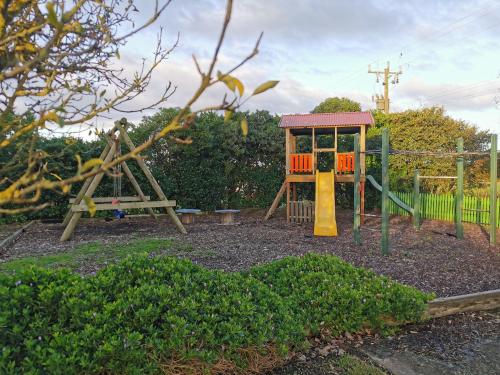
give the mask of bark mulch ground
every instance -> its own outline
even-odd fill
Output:
[[[188,235],[179,234],[165,216],[156,221],[148,217],[129,218],[107,222],[101,219],[83,220],[71,241],[60,243],[61,225],[39,223],[33,226],[10,248],[0,253],[0,261],[31,256],[39,256],[69,252],[77,245],[94,242],[106,244],[124,244],[137,238],[172,238],[197,250],[181,254],[203,266],[231,271],[239,270],[292,255],[302,255],[309,252],[336,255],[357,266],[361,266],[441,297],[470,293],[500,288],[500,246],[490,246],[487,231],[480,226],[465,224],[465,240],[455,239],[453,223],[425,220],[420,231],[415,231],[408,218],[395,217],[390,220],[390,255],[382,256],[380,250],[380,220],[367,219],[362,231],[363,245],[355,246],[352,239],[352,211],[337,212],[338,237],[312,237],[312,224],[302,225],[288,224],[282,215],[263,223],[264,212],[260,210],[248,210],[239,216],[240,225],[226,226],[218,224],[219,217],[211,215],[198,216],[194,224],[187,226]],[[388,339],[364,337],[344,340],[342,346],[330,346],[331,351],[318,348],[275,374],[318,373],[318,365],[323,366],[325,357],[339,352],[378,347],[392,353],[407,353],[434,361],[441,361],[446,368],[440,374],[451,373],[464,374],[473,373],[496,374],[498,363],[490,358],[499,357],[490,351],[499,351],[500,321],[498,313],[477,313],[438,319],[416,326],[406,327],[400,334]],[[97,268],[90,265],[81,273],[91,273]]]
[[[204,266],[231,271],[245,269],[254,265],[269,262],[289,255],[301,255],[311,252],[336,255],[355,265],[368,268],[379,274],[387,275],[401,282],[428,292],[435,292],[439,297],[470,293],[500,288],[500,246],[489,246],[487,233],[484,228],[474,225],[465,224],[465,238],[462,242],[454,237],[454,228],[452,223],[425,220],[420,231],[415,231],[407,218],[396,217],[391,219],[390,236],[391,255],[383,256],[380,251],[380,224],[378,219],[367,220],[362,231],[363,244],[357,247],[352,241],[352,214],[349,210],[337,212],[337,223],[340,233],[338,237],[312,237],[312,224],[302,225],[288,224],[283,217],[276,217],[266,222],[262,222],[263,210],[250,210],[239,216],[240,225],[227,226],[218,224],[218,217],[211,215],[201,215],[194,224],[187,226],[188,235],[179,234],[165,216],[156,221],[148,217],[124,219],[107,222],[100,219],[82,220],[72,240],[64,243],[58,242],[63,229],[60,224],[35,224],[11,248],[0,253],[0,261],[21,257],[53,254],[70,251],[79,244],[91,242],[124,244],[135,238],[172,238],[192,246],[196,251],[183,255]],[[377,229],[372,231],[365,228]]]

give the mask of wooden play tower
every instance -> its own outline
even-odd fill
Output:
[[[371,112],[342,112],[339,113],[303,114],[283,115],[278,127],[285,129],[286,151],[286,177],[267,214],[266,220],[272,215],[280,203],[282,196],[286,193],[286,205],[287,221],[292,222],[309,222],[314,220],[317,203],[299,199],[297,192],[297,185],[302,184],[313,183],[317,185],[318,172],[321,167],[318,163],[323,154],[330,154],[331,163],[327,171],[332,173],[334,182],[354,183],[354,152],[338,152],[341,136],[359,134],[361,155],[360,160],[360,172],[361,210],[364,211],[365,165],[366,133],[368,128],[375,123]],[[318,147],[318,139],[323,136],[330,143],[329,147],[325,147],[324,142]],[[352,150],[354,150],[354,140],[350,140],[347,145],[345,136],[342,143],[344,148],[352,143]],[[334,208],[334,195],[331,199]],[[318,186],[316,186],[316,195],[318,195]],[[330,194],[335,195],[333,189]]]

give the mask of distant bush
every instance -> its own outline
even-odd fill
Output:
[[[130,257],[120,263],[102,270],[92,277],[84,278],[67,270],[50,270],[31,268],[14,275],[0,275],[0,373],[5,374],[77,374],[147,374],[198,371],[212,372],[223,369],[254,367],[264,366],[266,358],[284,356],[289,349],[298,350],[304,348],[307,336],[328,328],[331,332],[356,331],[365,326],[384,328],[384,318],[391,317],[399,321],[418,320],[430,296],[365,270],[356,268],[332,256],[307,255],[301,258],[288,258],[244,272],[234,273],[205,269],[188,261],[169,257],[151,258],[144,256]]]

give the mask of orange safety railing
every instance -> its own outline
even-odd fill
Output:
[[[291,154],[289,155],[290,159],[290,172],[293,173],[297,172],[301,173],[306,172],[313,172],[312,154]]]
[[[354,153],[338,153],[337,156],[337,173],[353,173],[354,171]]]

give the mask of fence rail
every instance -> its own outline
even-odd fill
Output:
[[[440,194],[420,193],[421,211],[419,216],[423,219],[434,219],[448,221],[454,221],[455,213],[455,197],[450,194]],[[489,224],[489,197],[464,196],[463,205],[463,221],[478,224]],[[404,202],[413,207],[414,205],[413,193],[407,192],[392,192]],[[390,214],[406,216],[410,214],[398,206],[390,199],[389,208]],[[500,227],[500,200],[498,197],[496,202],[497,216],[497,220],[496,227]]]

